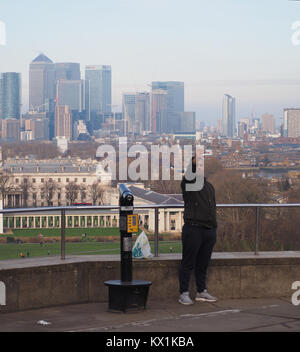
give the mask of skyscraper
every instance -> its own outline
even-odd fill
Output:
[[[56,95],[60,106],[61,105],[68,105],[70,110],[75,110],[78,112],[82,112],[85,108],[85,80],[62,80],[57,80],[56,89]]]
[[[300,137],[300,109],[294,108],[290,108],[288,109],[284,109],[284,136],[295,138]]]
[[[87,65],[85,71],[85,79],[88,83],[87,84],[88,87],[87,92],[88,96],[87,98],[88,106],[90,113],[105,112],[111,112],[111,65]]]
[[[152,83],[152,91],[157,90],[164,90],[167,94],[167,103],[166,122],[163,128],[163,132],[173,132],[179,129],[180,123],[178,118],[179,114],[173,114],[179,112],[184,112],[184,82],[172,81],[157,81]]]
[[[25,119],[24,123],[25,127],[25,131],[31,131],[31,139],[34,140],[45,140],[49,139],[49,120],[46,118],[34,118],[34,117],[30,119]]]
[[[275,125],[274,115],[273,115],[266,113],[262,115],[262,131],[267,132],[274,133]]]
[[[58,106],[57,104],[55,111],[55,137],[65,137],[69,142],[72,138],[72,115],[70,111],[68,106]]]
[[[10,118],[14,118],[19,119],[20,117],[21,101],[21,74],[14,72],[9,72],[0,74],[0,119]]]
[[[124,118],[127,122],[128,124],[128,128],[129,132],[134,132],[135,114],[135,110],[136,94],[134,93],[123,93],[122,96],[122,111]]]
[[[167,112],[168,114],[167,105],[167,91],[163,89],[154,89],[156,90],[152,90],[151,99],[151,129],[153,132],[162,133],[166,131],[167,129]]]
[[[135,100],[135,122],[134,126],[135,131],[133,132],[140,134],[144,131],[150,131],[150,125],[151,127],[150,120],[150,94],[147,92],[139,92],[141,93],[136,93]]]
[[[16,141],[20,139],[20,120],[15,118],[7,118],[2,120],[2,137],[4,140],[11,141]]]
[[[234,137],[235,133],[235,98],[227,94],[225,94],[223,100],[223,106],[222,127],[222,135],[226,137]]]
[[[180,124],[179,125],[179,130],[173,132],[190,133],[195,133],[196,129],[196,116],[195,112],[178,112]]]
[[[29,110],[44,111],[46,110],[46,105],[51,103],[49,102],[54,99],[55,95],[55,65],[48,57],[43,54],[39,54],[30,64],[29,79]]]
[[[79,80],[81,79],[80,68],[80,64],[78,63],[72,63],[66,62],[68,63],[55,63],[55,80]]]

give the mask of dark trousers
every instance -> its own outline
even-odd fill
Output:
[[[182,255],[182,259],[179,272],[180,293],[189,291],[189,284],[192,271],[195,270],[195,274],[197,291],[200,292],[206,289],[206,276],[213,248],[216,242],[216,228],[209,229],[188,224],[184,224],[182,231],[182,244],[183,248]]]

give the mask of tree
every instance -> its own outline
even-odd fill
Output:
[[[284,192],[289,190],[290,188],[290,184],[288,178],[283,179],[282,177],[281,180],[278,181],[278,188],[280,192]]]
[[[3,208],[5,205],[6,197],[14,188],[11,183],[11,175],[9,172],[5,171],[4,171],[0,173],[0,194],[3,201]]]
[[[94,182],[93,184],[88,187],[88,193],[90,198],[91,198],[93,205],[96,205],[98,200],[99,200],[101,205],[102,204],[104,203],[104,189],[98,182]]]
[[[85,202],[86,198],[87,192],[86,186],[84,184],[80,184],[80,193],[81,201],[84,202]]]
[[[40,188],[41,192],[41,195],[46,199],[48,207],[52,205],[52,200],[57,189],[57,184],[54,180],[50,179],[46,179],[44,183],[42,184]]]
[[[32,182],[26,178],[24,178],[20,184],[20,188],[22,193],[23,202],[23,206],[26,207],[27,207],[27,202],[29,197],[30,191],[31,193],[34,189]]]
[[[215,174],[222,171],[223,170],[223,166],[221,160],[214,157],[205,157],[204,169],[204,173],[205,177],[209,178],[213,176]]]
[[[231,171],[225,169],[216,173],[208,180],[215,186],[216,200],[217,204],[254,204],[267,203],[271,200],[269,188],[264,180],[244,179],[239,171]],[[255,217],[255,208],[218,208],[218,225],[219,243],[225,244],[225,250],[251,250],[254,236],[256,215]],[[261,215],[261,223],[266,213],[265,209]]]
[[[80,191],[80,187],[77,183],[73,182],[71,182],[65,187],[66,195],[66,200],[70,202],[71,204],[75,202],[78,197]]]

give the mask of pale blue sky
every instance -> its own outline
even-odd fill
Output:
[[[28,67],[30,62],[39,52],[43,52],[54,61],[59,62],[67,61],[80,62],[83,73],[85,64],[111,64],[113,75],[113,103],[121,105],[122,91],[149,90],[151,81],[158,80],[180,80],[185,82],[185,99],[187,111],[196,111],[198,119],[214,123],[220,117],[223,93],[229,93],[237,98],[237,118],[250,116],[255,113],[259,116],[265,112],[274,113],[279,120],[283,108],[290,106],[300,107],[300,46],[293,46],[291,40],[293,22],[300,21],[300,3],[286,0],[142,0],[87,0],[83,1],[59,0],[46,1],[34,0],[0,0],[0,20],[6,23],[7,46],[0,46],[0,72],[14,71],[21,72],[23,76],[23,101],[25,108],[28,103]]]

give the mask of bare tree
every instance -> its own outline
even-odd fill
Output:
[[[66,198],[71,204],[75,202],[75,201],[78,197],[80,191],[80,187],[77,183],[73,182],[71,182],[65,187],[66,193]]]
[[[0,173],[0,194],[3,201],[3,207],[5,206],[5,202],[8,195],[14,188],[11,183],[11,175],[9,172],[5,171],[4,171]]]
[[[49,206],[51,206],[52,202],[52,200],[57,189],[57,184],[54,180],[50,179],[46,179],[44,183],[42,184],[40,188],[41,192],[41,195],[46,199],[48,207]]]
[[[87,190],[85,185],[84,184],[80,184],[80,193],[81,201],[84,202],[85,202],[87,194]]]
[[[22,193],[23,202],[23,206],[26,207],[27,207],[27,202],[29,197],[30,191],[31,193],[34,189],[32,182],[29,179],[25,178],[24,178],[20,184],[20,188]]]
[[[104,189],[98,182],[94,182],[93,184],[88,187],[88,194],[92,201],[93,205],[96,205],[98,200],[99,200],[100,204],[103,204],[104,202]]]

